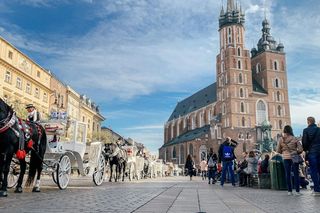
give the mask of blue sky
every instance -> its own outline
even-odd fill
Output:
[[[104,125],[110,127],[126,137],[130,137],[145,144],[151,151],[156,151],[163,144],[163,126],[178,101],[207,86],[215,81],[215,58],[218,53],[218,18],[221,6],[221,0],[1,0],[0,5],[0,35],[16,46],[42,66],[52,71],[80,93],[85,93],[101,106],[102,111],[107,119]],[[305,118],[313,114],[319,121],[320,97],[319,73],[320,53],[320,32],[319,28],[320,18],[320,5],[317,0],[298,1],[294,0],[266,0],[267,15],[271,22],[273,36],[284,43],[287,56],[287,65],[292,122],[297,135],[305,125]],[[264,0],[241,0],[242,6],[246,13],[246,49],[251,49],[261,36],[261,24],[264,14]]]

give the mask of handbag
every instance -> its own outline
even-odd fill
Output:
[[[304,162],[304,161],[300,154],[291,154],[291,156],[293,163],[299,163],[299,164]]]

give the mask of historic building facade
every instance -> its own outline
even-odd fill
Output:
[[[287,82],[286,61],[283,44],[275,41],[271,34],[269,21],[265,19],[262,23],[262,35],[256,47],[249,51],[245,46],[245,16],[240,8],[232,0],[228,0],[226,10],[222,7],[219,19],[219,28],[220,44],[219,53],[216,58],[216,83],[198,92],[179,103],[170,117],[164,128],[164,144],[159,151],[159,156],[165,160],[184,165],[187,154],[193,155],[197,164],[208,152],[209,148],[213,148],[216,152],[223,139],[229,136],[239,142],[236,150],[237,154],[256,148],[257,130],[262,124],[272,124],[271,137],[276,139],[284,126],[291,123],[290,114]]]
[[[87,137],[89,142],[97,139],[101,129],[101,123],[105,118],[100,114],[99,107],[87,97],[83,95],[81,96],[73,89],[61,81],[51,72],[43,68],[0,36],[0,97],[13,106],[20,117],[26,117],[27,112],[25,108],[25,104],[33,104],[41,114],[41,119],[46,121],[50,117],[69,119],[84,122],[87,126]],[[66,116],[61,117],[62,114]]]

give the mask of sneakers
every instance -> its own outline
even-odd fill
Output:
[[[303,194],[299,192],[296,192],[292,195],[296,196],[300,196],[303,195]]]
[[[294,194],[292,192],[288,192],[288,196],[292,196]]]

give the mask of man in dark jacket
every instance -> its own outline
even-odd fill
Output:
[[[316,196],[320,196],[320,169],[319,171],[320,165],[320,132],[318,127],[316,126],[314,117],[308,117],[307,119],[308,127],[303,130],[303,134],[302,143],[304,151],[306,151],[307,155],[307,159],[309,163],[311,173],[311,177],[313,181],[314,185],[314,190],[313,194]]]
[[[218,154],[219,156],[219,163],[223,162],[222,163],[222,172],[221,181],[220,185],[223,187],[226,176],[226,172],[228,171],[231,178],[232,185],[235,186],[235,181],[233,167],[233,161],[235,158],[234,149],[234,145],[238,144],[237,143],[237,142],[228,137],[224,143],[220,145]]]

